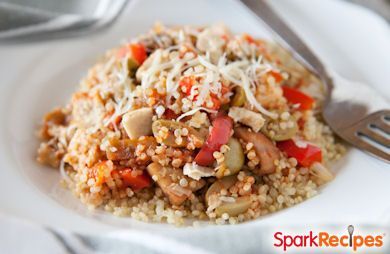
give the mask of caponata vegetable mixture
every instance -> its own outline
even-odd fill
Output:
[[[331,161],[340,158],[345,148],[336,142],[331,129],[322,122],[320,111],[324,96],[323,87],[319,80],[294,60],[289,53],[272,43],[245,34],[235,35],[222,25],[206,27],[165,27],[158,23],[150,32],[107,52],[101,60],[91,68],[66,106],[54,109],[45,116],[40,133],[42,141],[38,150],[38,161],[59,169],[63,177],[63,184],[91,209],[100,208],[119,216],[129,216],[143,221],[166,222],[182,226],[190,217],[195,225],[204,219],[219,224],[233,224],[259,217],[296,204],[316,194],[319,186],[331,180],[334,176],[328,168]]]

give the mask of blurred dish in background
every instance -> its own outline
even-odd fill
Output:
[[[0,15],[2,18],[0,21],[0,39],[46,39],[67,36],[73,36],[79,34],[97,30],[110,24],[120,13],[128,0],[97,0],[79,1],[75,0],[67,1],[33,0],[20,0],[12,1],[8,0],[0,3]]]

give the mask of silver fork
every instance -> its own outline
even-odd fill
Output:
[[[311,71],[317,75],[326,86],[327,93],[323,111],[323,116],[328,125],[343,139],[358,148],[368,153],[389,163],[390,161],[390,106],[389,102],[372,89],[365,85],[347,80],[329,68],[325,67],[317,57],[305,44],[288,26],[268,5],[265,0],[241,0],[245,5],[256,14],[259,19],[274,33],[277,41],[283,46],[291,51],[295,58]]]

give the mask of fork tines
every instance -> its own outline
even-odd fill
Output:
[[[369,115],[357,123],[345,129],[343,132],[348,138],[350,142],[354,144],[360,148],[390,163],[390,110],[382,110],[377,112],[376,112]]]

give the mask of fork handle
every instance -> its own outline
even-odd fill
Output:
[[[294,31],[289,28],[286,24],[272,9],[266,2],[265,0],[241,0],[250,10],[254,12],[257,16],[273,33],[277,41],[292,52],[293,52],[294,57],[298,60],[319,77],[328,85],[331,86],[330,78],[324,66],[314,53],[311,50],[296,34]]]

